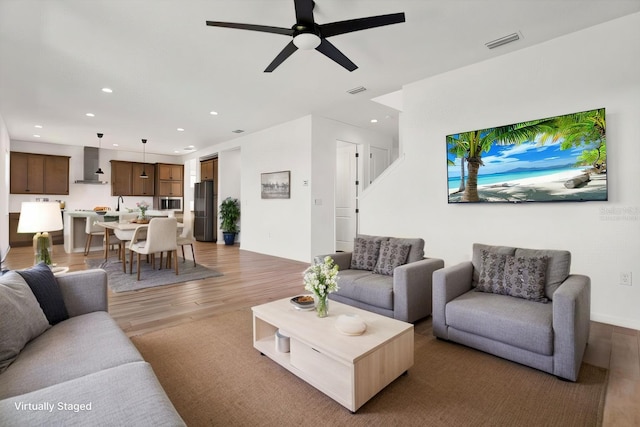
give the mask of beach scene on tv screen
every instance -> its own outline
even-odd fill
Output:
[[[585,201],[607,201],[606,129],[604,108],[559,116],[449,135],[447,137],[448,203],[483,202],[512,202]]]

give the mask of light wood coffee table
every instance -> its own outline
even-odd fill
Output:
[[[413,325],[333,301],[329,301],[329,317],[318,318],[315,311],[303,311],[295,309],[288,298],[253,307],[253,342],[256,349],[353,412],[411,367],[414,361],[414,336]],[[345,336],[335,328],[335,321],[340,314],[358,314],[367,325],[367,330],[360,336]],[[275,333],[279,329],[290,337],[290,352],[284,353],[276,350]]]

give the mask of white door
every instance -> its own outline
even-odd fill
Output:
[[[336,251],[353,251],[353,242],[357,232],[357,201],[359,180],[358,171],[358,148],[356,144],[337,141],[336,178],[336,187],[335,196]]]
[[[373,182],[389,165],[389,153],[388,149],[386,149],[370,146],[370,171],[369,169],[370,176],[369,183]]]

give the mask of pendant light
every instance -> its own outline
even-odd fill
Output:
[[[100,153],[101,145],[101,138],[103,137],[103,133],[97,133],[97,136],[99,140],[98,157],[98,168],[96,172],[95,173],[96,175],[100,175],[104,174],[99,164]]]
[[[145,162],[146,158],[146,150],[145,148],[147,140],[146,139],[142,139],[143,147],[143,170],[140,176],[140,178],[147,179],[148,177],[145,170],[146,166]]]

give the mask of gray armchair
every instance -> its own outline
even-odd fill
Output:
[[[571,256],[568,251],[523,249],[510,247],[474,244],[472,260],[435,271],[433,277],[433,332],[436,337],[466,345],[491,354],[547,372],[567,380],[576,381],[588,339],[590,324],[590,277],[569,273]],[[534,281],[543,286],[540,295],[534,296],[531,285]],[[491,261],[498,261],[507,259],[504,270],[496,269]],[[539,266],[546,266],[535,274],[533,265],[540,262]],[[517,288],[515,292],[511,286],[503,287],[510,282]],[[493,286],[495,293],[487,290],[487,286]]]
[[[352,268],[353,252],[341,252],[325,255],[315,256],[315,262],[322,262],[325,256],[330,256],[339,267],[338,278],[339,291],[329,295],[330,299],[349,305],[407,322],[414,322],[431,314],[432,302],[432,276],[434,271],[444,267],[444,260],[434,258],[424,258],[424,239],[399,239],[387,237],[361,235],[357,237],[375,241],[389,241],[409,246],[406,263],[392,268],[392,274],[381,274],[377,272],[380,268],[375,268],[377,256],[370,265],[371,269],[360,269]]]

